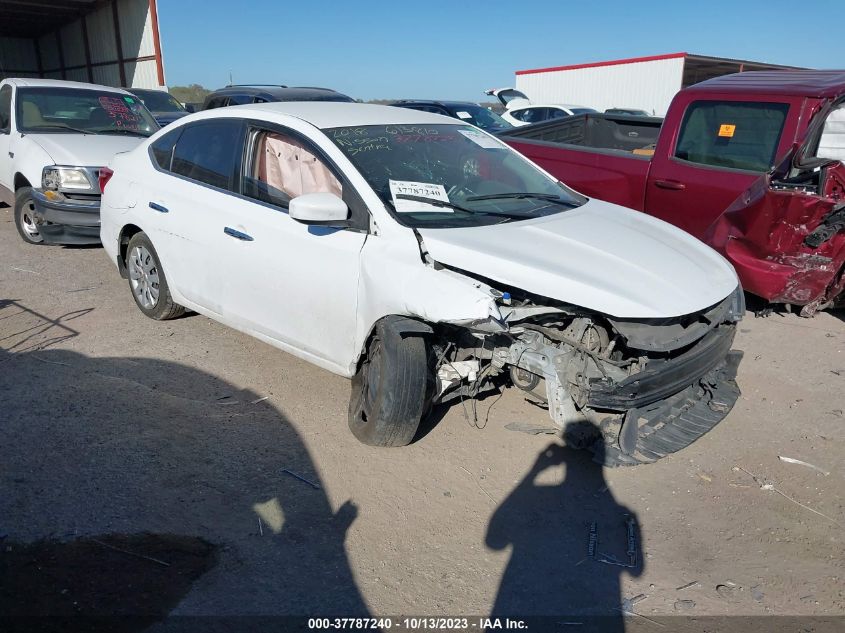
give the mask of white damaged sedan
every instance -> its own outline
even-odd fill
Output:
[[[446,117],[395,107],[345,103],[270,103],[217,109],[179,119],[131,152],[117,155],[102,176],[101,238],[106,251],[125,279],[140,310],[153,319],[168,319],[192,309],[352,380],[349,426],[360,442],[381,446],[407,445],[434,404],[473,398],[509,383],[532,393],[570,444],[594,447],[607,465],[651,462],[694,441],[726,416],[740,393],[734,380],[741,353],[730,349],[745,305],[735,272],[721,256],[696,239],[658,219],[577,194],[489,134]]]

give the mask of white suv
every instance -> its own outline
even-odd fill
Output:
[[[104,86],[59,80],[10,78],[0,82],[0,200],[14,207],[15,224],[21,237],[28,243],[86,244],[99,242],[100,168],[108,163],[114,154],[132,149],[142,140],[160,128],[137,97],[125,91]]]

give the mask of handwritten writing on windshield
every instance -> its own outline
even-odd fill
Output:
[[[389,138],[383,135],[379,136],[371,136],[365,128],[343,128],[334,130],[332,135],[337,145],[350,157],[362,153],[376,151],[390,150],[389,142]]]
[[[353,127],[336,129],[332,131],[332,138],[341,149],[350,157],[368,152],[391,151],[394,144],[441,142],[453,140],[452,136],[442,134],[440,129],[416,125],[388,125],[376,130],[365,127]]]
[[[99,102],[101,106],[111,118],[116,127],[132,129],[138,129],[141,117],[130,109],[122,99],[115,97],[99,96]]]

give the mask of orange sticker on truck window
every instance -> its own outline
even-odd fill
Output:
[[[719,137],[731,138],[734,136],[736,125],[732,124],[721,124],[718,133]]]

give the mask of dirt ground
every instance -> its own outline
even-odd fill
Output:
[[[346,427],[349,382],[196,314],[163,324],[146,319],[135,307],[126,284],[100,248],[28,247],[16,236],[8,208],[0,211],[0,613],[72,615],[74,602],[93,614],[184,615],[512,615],[619,616],[624,600],[630,628],[666,616],[814,616],[845,621],[844,479],[845,473],[845,314],[822,313],[810,320],[788,315],[744,319],[735,345],[746,353],[737,378],[744,393],[731,414],[701,441],[655,464],[625,469],[603,469],[553,436],[532,436],[504,429],[510,422],[546,422],[546,412],[528,404],[516,389],[478,403],[475,425],[470,407],[453,406],[417,443],[403,449],[374,449],[357,444]],[[626,521],[630,516],[637,526],[640,548],[636,567],[612,565],[587,557],[590,526],[595,523],[599,552],[626,561]],[[164,597],[156,603],[128,597],[157,588]],[[57,582],[52,571],[60,552],[67,574]],[[94,578],[113,599],[97,603]],[[181,559],[199,547],[203,558],[188,564]],[[779,460],[779,456],[803,460],[819,469]],[[161,545],[169,539],[194,549]]]

